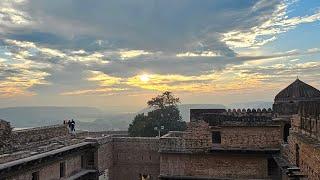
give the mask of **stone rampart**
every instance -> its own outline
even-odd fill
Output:
[[[267,109],[235,109],[231,110],[231,109],[226,110],[214,111],[210,109],[204,110],[195,110],[191,109],[190,114],[191,122],[195,122],[202,121],[208,122],[210,126],[265,126],[273,123],[272,119],[273,115],[273,113],[271,109],[269,107],[268,111]]]
[[[26,129],[13,131],[12,134],[15,140],[14,141],[18,144],[24,144],[41,141],[57,137],[66,136],[69,134],[68,130],[67,125],[62,124],[60,125],[56,125],[39,127]]]

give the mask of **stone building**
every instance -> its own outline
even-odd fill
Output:
[[[197,179],[303,179],[320,180],[320,114],[319,91],[299,80],[297,80],[276,95],[273,109],[235,109],[231,110],[219,109],[190,109],[190,119],[187,130],[182,132],[172,131],[160,138],[128,137],[126,132],[80,132],[75,135],[69,133],[66,124],[13,131],[8,122],[1,120],[0,125],[1,142],[0,147],[0,179],[13,180],[54,180],[58,179],[113,180]]]

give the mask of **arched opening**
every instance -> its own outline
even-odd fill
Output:
[[[291,126],[290,124],[286,124],[284,125],[283,134],[283,139],[284,143],[287,143],[288,142],[288,138]]]
[[[268,158],[267,164],[268,170],[268,176],[273,179],[279,179],[280,170],[277,164],[273,158]]]
[[[295,145],[296,153],[296,166],[299,167],[300,163],[299,159],[300,161],[300,152],[299,154],[300,148],[298,144]]]

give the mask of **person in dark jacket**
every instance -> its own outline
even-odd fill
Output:
[[[67,123],[68,125],[69,131],[71,131],[71,121],[69,119]]]
[[[75,122],[72,118],[71,123],[71,131],[74,132],[75,130]]]

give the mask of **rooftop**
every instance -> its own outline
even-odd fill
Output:
[[[278,93],[275,97],[275,103],[280,102],[308,101],[311,101],[320,100],[320,91],[317,89],[311,86],[298,79],[297,79],[287,87]]]

